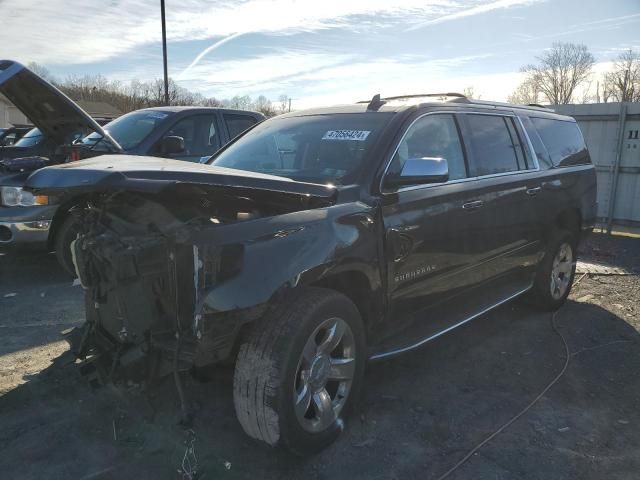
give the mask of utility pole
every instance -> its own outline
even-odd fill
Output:
[[[166,32],[165,9],[165,0],[160,0],[161,6],[161,12],[162,34],[163,56],[164,78],[164,89],[165,105],[169,106],[169,93],[168,76],[167,55]]]
[[[288,112],[291,112],[291,106],[292,100],[290,97],[288,100]]]

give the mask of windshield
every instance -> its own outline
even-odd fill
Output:
[[[28,132],[20,139],[13,146],[20,147],[31,147],[37,145],[43,138],[43,134],[38,128],[34,128]]]
[[[264,122],[248,132],[213,159],[212,165],[269,174],[287,177],[295,180],[319,183],[345,184],[354,181],[362,166],[364,157],[391,115],[386,113],[360,113],[352,114],[316,115],[285,118],[275,118]]]
[[[132,112],[122,116],[114,120],[103,127],[122,147],[125,151],[136,147],[165,119],[170,115],[166,112],[149,110]],[[99,133],[95,132],[81,139],[80,144],[100,150],[100,149],[109,150],[109,145],[105,142],[99,142],[103,138]]]

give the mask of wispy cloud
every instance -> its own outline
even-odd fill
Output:
[[[22,0],[18,3],[12,2],[0,2],[0,57],[17,59],[23,61],[36,61],[49,65],[62,64],[91,63],[116,57],[137,47],[158,39],[160,35],[160,25],[156,2],[145,0],[116,0],[109,2],[89,2],[85,0]]]
[[[392,58],[360,59],[352,55],[309,54],[289,52],[274,52],[273,54],[246,60],[231,60],[215,62],[216,73],[212,73],[213,64],[201,64],[190,71],[192,85],[196,85],[207,94],[223,97],[246,94],[252,96],[263,94],[275,98],[280,94],[295,91],[304,91],[304,99],[299,99],[298,107],[319,105],[326,99],[325,92],[330,91],[332,100],[328,103],[352,102],[379,93],[389,95],[423,91],[462,89],[469,85],[462,76],[453,83],[450,78],[458,70],[468,65],[486,60],[491,54],[434,59],[427,60],[409,55],[403,55]],[[257,79],[246,75],[247,71],[262,72]]]
[[[216,3],[204,0],[183,0],[179,2],[167,1],[167,35],[171,42],[216,39],[215,43],[228,36],[242,33],[257,32],[285,35],[300,32],[310,32],[338,28],[359,29],[376,28],[400,22],[404,25],[419,25],[428,22],[443,22],[517,5],[526,5],[538,0],[378,0],[233,0]],[[95,0],[21,0],[19,5],[7,2],[0,3],[0,56],[38,61],[49,65],[90,63],[118,57],[126,53],[135,55],[138,48],[160,40],[160,14],[157,0],[114,0],[107,2]]]
[[[344,0],[304,1],[292,2],[288,0],[250,0],[232,8],[224,7],[211,12],[212,16],[221,17],[222,31],[218,28],[220,24],[216,21],[216,33],[229,36],[204,49],[181,74],[181,78],[206,55],[242,33],[267,32],[285,34],[294,32],[320,30],[331,28],[362,28],[380,27],[400,22],[406,27],[416,28],[435,23],[441,23],[485,13],[494,10],[540,2],[545,0],[412,0],[405,0],[393,2],[386,0]]]
[[[298,107],[364,99],[377,92],[387,95],[439,90],[459,90],[472,85],[484,98],[504,99],[520,79],[519,66],[531,61],[556,39],[587,43],[600,60],[612,60],[621,48],[638,47],[636,31],[640,23],[640,14],[628,5],[634,0],[608,0],[606,7],[596,0],[385,0],[166,0],[170,74],[191,90],[219,97],[264,94],[274,99],[283,92],[293,96]],[[125,82],[135,78],[146,80],[161,76],[159,1],[151,0],[22,0],[18,3],[0,0],[0,57],[42,63],[61,76],[71,72],[98,72]]]
[[[523,6],[535,3],[539,3],[547,0],[497,0],[482,3],[478,5],[468,8],[463,8],[457,11],[420,22],[412,28],[416,29],[431,25],[487,13],[495,10],[504,9],[516,6]]]

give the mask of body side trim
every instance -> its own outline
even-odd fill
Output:
[[[455,324],[412,345],[392,351],[379,353],[370,356],[368,360],[371,361],[375,361],[390,358],[395,356],[418,348],[430,341],[435,339],[444,334],[458,327],[463,325],[472,320],[517,297],[528,291],[532,286],[531,284],[530,286],[514,294],[507,297],[491,306],[486,308]]]

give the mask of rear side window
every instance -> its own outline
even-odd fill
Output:
[[[577,124],[573,122],[543,118],[531,117],[531,121],[545,146],[549,154],[550,159],[554,166],[566,166],[590,163],[588,152],[581,132]]]
[[[510,118],[494,115],[485,115],[465,114],[466,128],[465,140],[468,144],[471,154],[469,164],[470,173],[472,177],[518,171],[520,168],[518,159],[521,158],[522,152],[518,155],[515,150],[521,148],[518,141],[513,138],[514,134],[513,125],[509,129]]]
[[[223,114],[224,122],[226,123],[230,139],[234,138],[258,122],[254,117],[246,115],[234,114]]]

